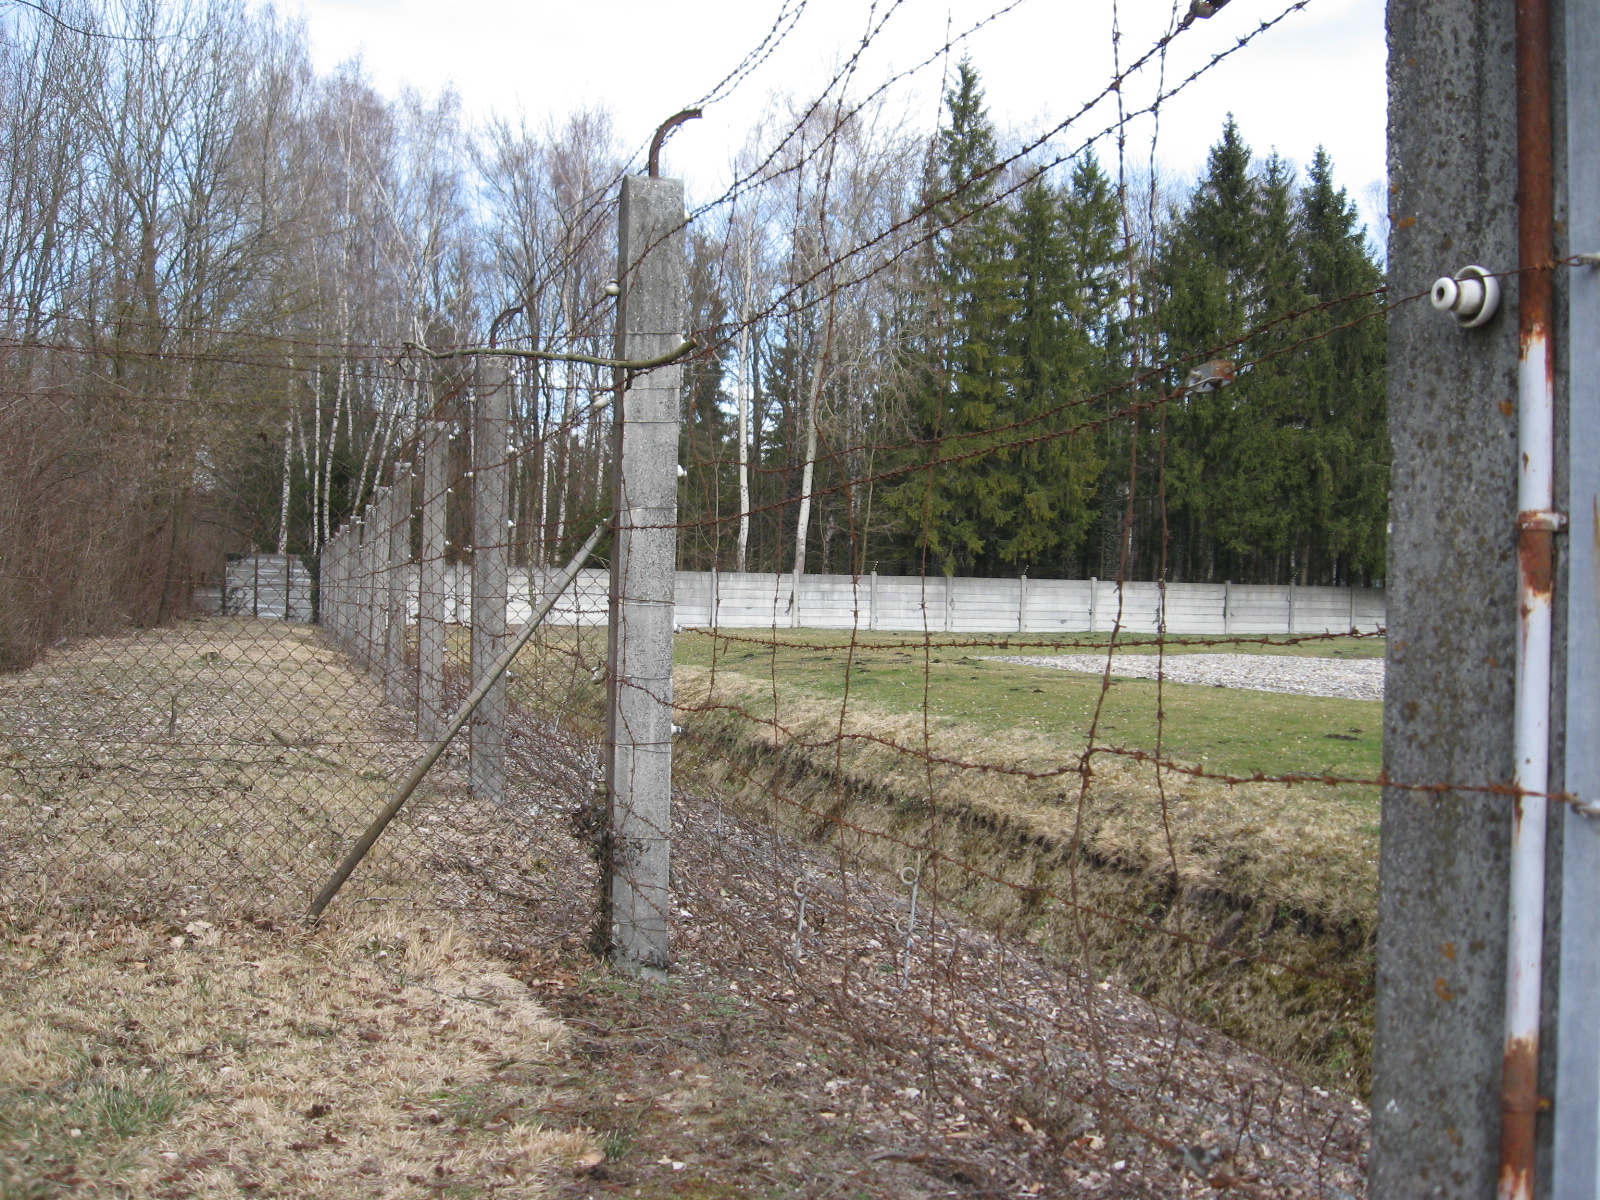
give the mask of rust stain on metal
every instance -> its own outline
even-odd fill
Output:
[[[1518,559],[1525,587],[1534,598],[1548,600],[1552,597],[1553,581],[1553,534],[1549,529],[1533,528],[1523,523],[1518,534]]]
[[[1550,17],[1548,0],[1516,0],[1516,55],[1519,266],[1548,263],[1553,258],[1554,206],[1550,56]],[[1532,336],[1544,337],[1553,311],[1553,275],[1549,268],[1526,271],[1519,281],[1519,327],[1524,353]]]
[[[1508,1042],[1504,1058],[1504,1080],[1501,1099],[1502,1122],[1499,1200],[1532,1200],[1536,1115],[1541,1107],[1537,1091],[1537,1067],[1538,1047],[1536,1038],[1513,1038]]]

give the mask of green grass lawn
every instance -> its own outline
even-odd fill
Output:
[[[721,641],[705,633],[683,633],[677,639],[677,662],[731,671],[836,699],[846,695],[867,704],[901,712],[921,711],[925,697],[930,713],[992,729],[1059,733],[1064,754],[1083,746],[1102,686],[1098,677],[1082,673],[985,661],[973,656],[999,653],[1046,654],[1057,648],[1046,638],[1030,635],[1028,645],[1007,649],[934,645],[925,649],[920,635],[862,634],[852,652],[848,632],[780,630],[781,647],[764,644],[767,631],[729,631]],[[1304,773],[1374,778],[1381,768],[1382,704],[1373,702],[1166,683],[1162,752],[1176,759],[1201,763],[1209,770],[1235,775]],[[1150,680],[1114,679],[1100,714],[1100,742],[1154,751],[1157,737],[1157,684]],[[1345,657],[1382,657],[1382,640],[1345,638],[1287,646],[1233,645],[1192,647],[1195,652],[1271,653]],[[1108,639],[1075,635],[1058,639],[1064,652],[1092,653],[1091,639],[1103,646]],[[1349,789],[1350,796],[1375,805],[1376,789]]]

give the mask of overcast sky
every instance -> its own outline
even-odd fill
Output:
[[[871,21],[882,25],[852,76],[849,93],[859,98],[893,75],[936,55],[949,30],[958,35],[1006,5],[1003,0],[643,0],[284,0],[285,8],[303,12],[322,67],[359,55],[380,89],[455,87],[471,115],[524,113],[535,124],[583,105],[609,107],[628,146],[643,146],[660,120],[707,94],[765,35],[781,12],[800,10],[783,42],[738,88],[677,134],[664,157],[664,171],[687,179],[691,201],[715,195],[731,158],[777,93],[812,99],[860,44]],[[1163,105],[1156,156],[1167,172],[1192,176],[1231,110],[1257,153],[1275,150],[1302,165],[1320,143],[1332,154],[1340,181],[1372,221],[1381,202],[1385,147],[1383,0],[1313,0]],[[1019,137],[1047,131],[1101,91],[1113,74],[1110,0],[1020,0],[957,47],[980,68],[995,124]],[[1292,0],[1234,0],[1177,38],[1165,63],[1168,88],[1288,6]],[[943,59],[936,60],[886,93],[891,112],[927,129],[936,120]],[[1170,18],[1172,0],[1121,0],[1123,65],[1149,50]],[[1108,101],[1050,141],[1056,152],[1068,151],[1113,122],[1115,110]],[[1156,89],[1155,62],[1130,80],[1123,96],[1130,109],[1148,104]],[[1150,157],[1151,123],[1132,125],[1126,155],[1139,163]],[[1114,142],[1099,143],[1103,163],[1114,160]]]

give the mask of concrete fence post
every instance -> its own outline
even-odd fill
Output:
[[[875,568],[870,575],[868,606],[868,626],[870,631],[875,631],[879,628],[878,621],[878,573]]]
[[[364,669],[366,664],[367,606],[365,592],[365,557],[367,549],[365,542],[365,508],[355,513],[351,534],[350,559],[350,590],[351,612],[349,643],[351,652],[360,666]]]
[[[406,667],[407,631],[407,577],[410,558],[411,529],[412,465],[397,463],[387,505],[386,523],[386,602],[387,614],[384,669],[387,699],[396,707],[411,708]]]
[[[474,681],[485,675],[503,648],[507,631],[508,569],[509,416],[510,384],[509,371],[504,358],[478,357],[475,363],[472,457],[473,534],[471,596],[471,671]],[[473,713],[470,728],[471,785],[474,796],[500,804],[505,800],[505,765],[506,679],[501,677]]]
[[[1224,583],[1223,606],[1223,630],[1225,636],[1232,633],[1231,579]]]
[[[444,683],[447,619],[453,616],[453,595],[447,595],[449,586],[446,573],[449,427],[445,422],[430,422],[424,429],[422,451],[421,537],[418,570],[418,678],[417,725],[420,736],[433,740],[439,736],[447,719]]]
[[[1097,577],[1090,577],[1089,584],[1089,603],[1088,632],[1092,634],[1097,631],[1098,585]]]
[[[1388,428],[1391,446],[1387,595],[1389,632],[1383,749],[1386,786],[1382,806],[1369,1194],[1375,1200],[1495,1196],[1500,1185],[1512,797],[1469,788],[1420,795],[1405,784],[1507,784],[1515,772],[1514,703],[1518,638],[1518,313],[1522,284],[1516,275],[1506,278],[1500,315],[1479,328],[1465,329],[1426,303],[1397,304],[1387,315]],[[1472,262],[1504,272],[1518,266],[1516,16],[1527,6],[1458,0],[1389,0],[1389,285],[1391,297],[1411,295]],[[1540,1094],[1557,1097],[1553,1113],[1537,1118],[1542,1154],[1551,1124],[1575,1119],[1587,1126],[1565,1161],[1539,1168],[1538,1195],[1570,1200],[1595,1196],[1596,1109],[1576,1104],[1545,1073]],[[1593,57],[1567,64],[1593,103]],[[1558,304],[1587,271],[1560,269],[1553,275]],[[1559,903],[1546,912],[1549,941],[1566,936]],[[1570,19],[1594,20],[1594,4],[1559,5]],[[1559,237],[1555,256],[1600,248]],[[1551,852],[1562,855],[1560,818],[1551,822]],[[1593,909],[1576,915],[1592,938]],[[1593,1044],[1595,1009],[1581,1016]],[[1568,324],[1557,318],[1557,353]]]
[[[331,634],[339,641],[344,641],[344,577],[345,569],[344,554],[346,539],[342,531],[339,536],[329,541],[323,549],[321,576],[319,591],[319,615]]]
[[[352,604],[352,590],[354,542],[351,528],[347,525],[338,538],[337,596],[335,608],[338,625],[337,631],[341,642],[348,650],[351,642],[354,616]]]
[[[1296,631],[1296,588],[1292,579],[1288,585],[1287,598],[1287,633],[1293,635]]]
[[[1019,577],[1018,610],[1018,621],[1017,628],[1019,633],[1025,633],[1027,628],[1028,578],[1025,572]]]
[[[672,747],[672,669],[681,367],[675,364],[618,380],[613,431],[614,540],[610,583],[606,771],[610,831],[607,929],[614,957],[621,966],[649,973],[669,967]],[[665,355],[681,343],[685,324],[685,250],[682,181],[628,176],[621,188],[617,276],[622,289],[617,308],[616,356],[635,361]],[[798,570],[791,575],[792,619],[798,620]]]
[[[382,492],[364,507],[360,520],[361,545],[360,562],[360,584],[361,624],[359,658],[364,669],[370,672],[375,667],[379,611],[376,600],[377,545],[381,541],[378,515],[381,511]]]

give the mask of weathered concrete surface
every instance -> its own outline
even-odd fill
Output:
[[[672,670],[681,368],[677,364],[640,373],[618,394],[614,418],[614,534],[608,662],[608,724],[606,765],[610,815],[609,937],[617,960],[625,966],[661,970],[670,966],[669,915],[672,742]],[[682,341],[686,316],[684,216],[681,181],[628,176],[623,180],[619,235],[617,353],[623,359],[646,360],[671,351]]]
[[[510,549],[509,508],[510,374],[504,358],[477,357],[472,435],[473,487],[473,520],[471,669],[474,682],[486,675],[506,643]],[[470,726],[471,785],[474,796],[503,804],[505,796],[505,759],[506,687],[503,676],[489,691],[472,716]]]
[[[1388,588],[1390,633],[1385,738],[1388,775],[1399,783],[1507,783],[1511,777],[1516,598],[1515,583],[1517,283],[1509,278],[1500,315],[1480,330],[1460,330],[1423,301],[1401,304],[1389,318],[1390,423],[1394,451]],[[1437,796],[1389,788],[1383,807],[1371,1194],[1377,1200],[1494,1195],[1499,1150],[1509,799],[1461,791]],[[1389,0],[1391,299],[1425,290],[1434,278],[1474,262],[1500,272],[1517,265],[1514,13],[1510,0]],[[1548,1157],[1541,1164],[1541,1193],[1548,1194]]]

